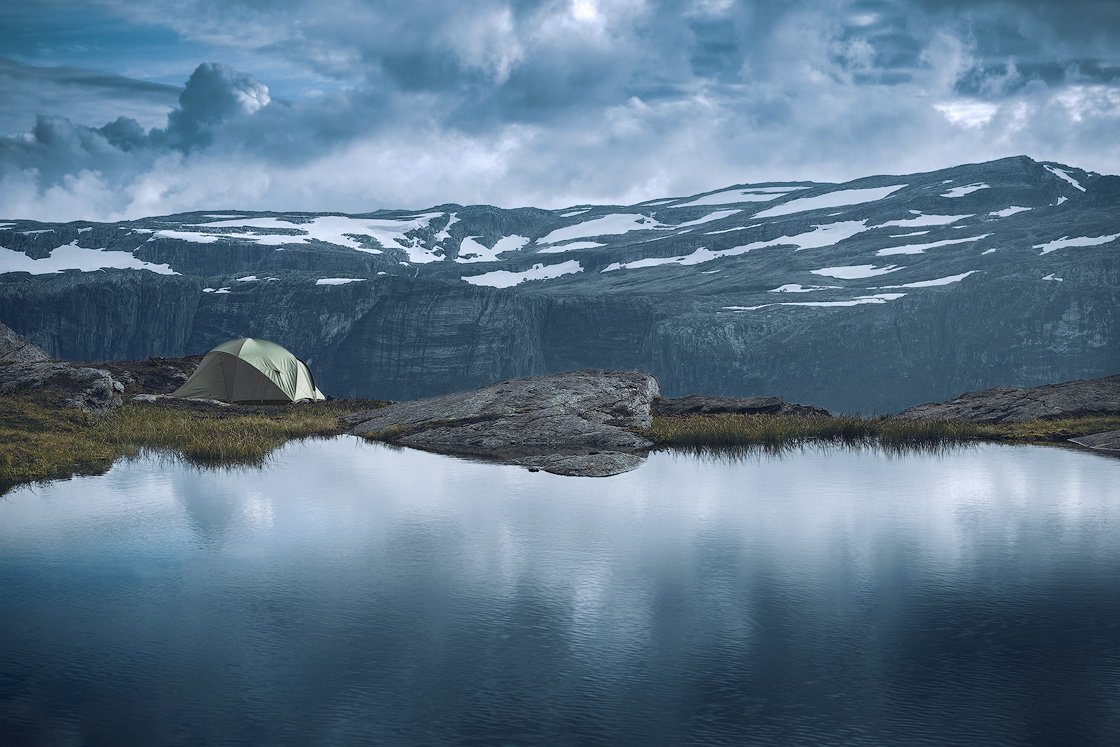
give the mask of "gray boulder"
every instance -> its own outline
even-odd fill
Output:
[[[123,384],[115,380],[109,372],[101,369],[78,366],[58,361],[39,361],[0,365],[0,395],[21,394],[32,392],[58,396],[60,404],[65,407],[76,407],[88,412],[100,413],[120,405],[122,401]]]
[[[23,363],[50,360],[50,356],[43,350],[2,323],[0,323],[0,365],[11,363]]]
[[[1103,378],[1073,381],[1036,387],[1000,387],[969,392],[947,402],[918,405],[903,411],[896,417],[915,420],[938,420],[957,419],[981,423],[1010,423],[1041,419],[1051,419],[1095,415],[1109,415],[1120,414],[1120,374]]]
[[[771,396],[746,398],[691,395],[686,397],[657,399],[654,404],[652,413],[656,416],[682,416],[702,414],[772,414],[795,415],[809,417],[832,417],[828,411],[820,407],[788,403],[780,398]]]
[[[381,409],[344,416],[343,422],[356,435],[442,453],[478,457],[566,475],[607,476],[631,470],[641,462],[643,453],[655,444],[643,432],[652,425],[651,406],[659,391],[657,381],[646,373],[590,370],[501,382],[475,390],[391,405]]]

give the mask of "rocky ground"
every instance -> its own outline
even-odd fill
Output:
[[[969,392],[949,401],[919,405],[907,409],[898,414],[899,418],[921,420],[946,420],[955,419],[981,423],[1014,423],[1038,420],[1079,417],[1090,415],[1120,415],[1120,375],[1097,379],[1072,381],[1036,387],[1000,387]]]
[[[793,415],[807,417],[831,417],[830,413],[825,409],[809,405],[791,404],[777,397],[755,397],[747,398],[692,395],[678,398],[663,398],[655,401],[653,407],[653,415],[665,417],[716,414],[744,414]]]

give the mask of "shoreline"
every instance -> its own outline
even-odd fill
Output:
[[[135,457],[145,452],[159,452],[203,467],[260,466],[278,448],[292,441],[348,434],[345,416],[381,408],[388,403],[371,400],[338,400],[310,405],[249,406],[212,404],[184,401],[129,402],[107,413],[93,414],[59,406],[58,400],[49,396],[7,396],[0,397],[0,494],[21,485],[106,472],[117,460]],[[837,416],[826,418],[784,414],[722,414],[654,416],[650,428],[639,433],[653,443],[646,452],[678,449],[730,454],[743,449],[773,451],[813,444],[834,444],[904,451],[935,449],[973,443],[1009,443],[1071,447],[1106,455],[1114,453],[1071,443],[1069,439],[1120,428],[1120,416],[1093,416],[992,425],[959,421],[913,421],[890,416],[871,418]],[[366,440],[399,445],[394,433],[359,436]],[[485,461],[502,461],[499,454],[450,454]]]

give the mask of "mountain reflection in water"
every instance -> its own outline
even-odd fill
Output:
[[[117,464],[108,474],[14,490],[0,502],[0,731],[15,743],[611,743],[1120,743],[1120,479],[1120,461],[1062,448],[980,445],[934,453],[807,447],[776,455],[757,452],[731,459],[659,451],[634,472],[606,479],[565,478],[343,439],[289,444],[262,470],[205,471],[156,459]]]

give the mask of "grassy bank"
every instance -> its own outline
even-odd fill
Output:
[[[903,448],[946,446],[971,441],[1006,441],[1030,443],[1064,442],[1068,438],[1120,428],[1120,417],[1093,416],[1073,419],[1041,420],[1010,424],[981,424],[962,421],[912,421],[883,417],[867,419],[847,416],[816,418],[787,415],[752,415],[719,414],[654,418],[652,430],[656,441],[668,446],[717,448],[722,447],[781,447],[816,441]]]
[[[149,404],[129,404],[100,416],[60,407],[49,398],[0,397],[0,488],[14,484],[74,474],[104,471],[118,458],[135,456],[145,451],[162,450],[198,464],[261,464],[270,452],[290,440],[338,434],[338,415],[380,405],[369,401],[338,401],[308,405],[242,408],[227,408],[213,405]]]

